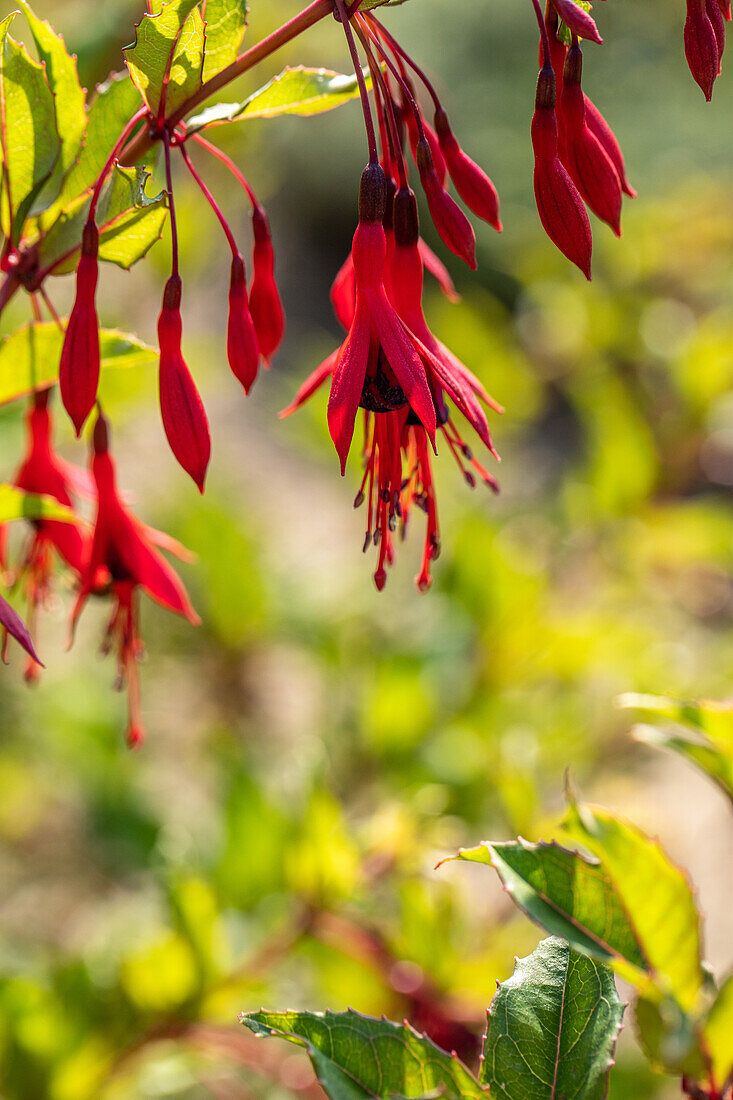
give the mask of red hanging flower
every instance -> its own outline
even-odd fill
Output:
[[[592,237],[589,219],[581,197],[566,169],[559,159],[558,130],[555,112],[555,79],[552,66],[542,67],[538,81],[535,110],[532,122],[532,139],[535,157],[534,183],[536,200],[540,218],[547,234],[565,256],[578,266],[587,278],[591,278]]]
[[[99,234],[95,224],[91,222],[85,225],[82,238],[81,253],[76,276],[76,296],[66,329],[59,367],[59,383],[62,400],[75,428],[77,438],[96,400],[100,370],[100,355],[98,325],[95,298],[98,275],[98,257]]]
[[[253,264],[253,279],[249,295],[249,307],[257,337],[259,352],[263,359],[265,367],[269,368],[273,356],[281,344],[284,335],[285,321],[283,308],[274,275],[274,253],[268,218],[264,209],[258,205],[254,205],[252,215],[254,241]]]
[[[685,53],[692,76],[703,92],[707,101],[711,101],[714,82],[720,70],[720,57],[717,38],[705,0],[687,0],[687,14],[684,31]]]
[[[259,360],[259,354],[257,336],[249,307],[243,258],[239,255],[232,259],[229,294],[229,305],[227,339],[227,347],[229,366],[236,377],[241,383],[247,395],[256,378]]]
[[[167,536],[143,525],[124,505],[117,490],[114,462],[109,451],[109,434],[106,419],[99,412],[93,435],[92,472],[97,491],[97,511],[90,551],[82,569],[81,586],[71,617],[72,632],[90,594],[99,594],[105,583],[110,586],[114,601],[114,609],[107,628],[104,645],[105,653],[115,643],[117,647],[120,686],[127,682],[129,717],[127,740],[132,747],[140,744],[144,738],[140,707],[140,692],[137,662],[143,648],[139,633],[137,596],[139,587],[165,608],[182,615],[196,626],[200,621],[177,574],[155,548],[158,544],[181,555],[182,548]]]
[[[581,87],[582,67],[582,52],[576,42],[568,51],[565,62],[561,100],[561,108],[564,130],[564,151],[563,162],[582,197],[594,213],[611,227],[617,236],[621,235],[620,221],[623,197],[622,185],[617,171],[611,159],[598,139],[587,124],[585,100]]]
[[[50,597],[53,589],[54,551],[76,576],[80,575],[91,539],[85,528],[72,522],[44,519],[32,520],[32,536],[21,561],[14,571],[14,582],[22,578],[24,591],[29,607],[29,621],[31,633],[37,636],[37,611]],[[84,471],[78,470],[63,461],[56,453],[52,440],[52,418],[48,408],[49,390],[35,393],[26,418],[28,433],[28,448],[26,456],[12,483],[26,492],[52,497],[61,504],[73,510],[73,496],[81,487],[86,488]],[[39,665],[33,655],[26,667],[25,678],[32,681],[38,675]]]
[[[416,159],[422,186],[426,196],[431,217],[444,245],[467,263],[471,270],[476,270],[477,266],[475,255],[476,244],[474,231],[466,216],[447,192],[441,182],[435,167],[429,143],[424,138],[418,142]]]
[[[384,284],[386,240],[382,223],[386,201],[386,182],[383,170],[378,164],[370,164],[363,172],[360,195],[360,218],[352,246],[356,288],[355,314],[346,339],[340,349],[335,364],[328,410],[329,429],[340,458],[343,475],[352,439],[356,414],[359,406],[387,411],[409,405],[422,422],[430,438],[434,442],[436,422],[435,412],[422,358],[423,349],[401,321],[388,301]]]
[[[502,228],[499,213],[499,202],[496,188],[484,171],[463,151],[453,133],[447,116],[444,110],[440,109],[435,112],[435,124],[441,150],[453,182],[460,196],[472,212],[489,224],[499,232]]]
[[[192,478],[202,494],[211,450],[211,443],[208,422],[202,400],[184,360],[181,349],[182,325],[180,309],[181,293],[180,276],[172,275],[165,285],[162,309],[158,321],[158,333],[160,352],[159,377],[159,398],[164,428],[172,451],[180,465]]]
[[[552,0],[553,5],[562,20],[573,34],[601,45],[603,40],[591,15],[573,0]]]

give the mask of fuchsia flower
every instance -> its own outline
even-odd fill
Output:
[[[259,350],[265,365],[268,369],[273,356],[282,342],[285,324],[284,313],[274,274],[274,253],[268,218],[264,209],[258,205],[254,205],[252,216],[254,242],[253,265],[253,279],[249,294],[249,306],[257,338]]]
[[[300,406],[335,370],[354,370],[353,390],[346,429],[338,419],[331,431],[344,469],[358,405],[364,410],[365,441],[363,450],[365,470],[355,506],[368,502],[364,551],[372,545],[379,547],[374,582],[380,591],[386,583],[386,567],[395,561],[394,533],[399,523],[404,537],[409,517],[416,506],[427,516],[422,566],[416,582],[422,592],[431,584],[430,566],[440,553],[438,517],[429,450],[438,427],[470,485],[476,480],[468,465],[496,492],[499,486],[475,458],[452,423],[446,399],[451,400],[472,425],[482,441],[495,456],[481,400],[500,411],[475,376],[430,333],[422,311],[423,262],[419,246],[419,230],[415,195],[405,187],[394,196],[394,217],[382,215],[393,228],[393,246],[378,245],[379,233],[365,239],[364,230],[374,230],[378,203],[371,211],[365,198],[378,175],[371,165],[363,176],[360,224],[354,240],[356,311],[351,322],[350,337],[365,322],[358,319],[366,296],[374,292],[374,285],[388,286],[391,305],[380,300],[380,309],[390,308],[417,356],[419,404],[410,394],[383,343],[379,345],[375,333],[368,332],[367,367],[362,366],[364,351],[358,363],[350,339],[309,377],[282,416],[287,416]],[[333,423],[335,376],[328,409]],[[429,412],[425,413],[424,388],[430,395]]]
[[[580,194],[591,210],[611,227],[617,236],[621,235],[620,221],[623,198],[622,184],[614,163],[595,134],[588,125],[585,99],[581,87],[582,65],[582,53],[576,41],[567,52],[564,68],[561,103],[564,137],[564,150],[563,161]]]
[[[209,426],[202,400],[185,362],[181,350],[182,325],[180,312],[181,282],[179,275],[171,275],[165,286],[162,309],[158,321],[158,334],[160,350],[159,379],[160,405],[164,428],[172,451],[180,465],[192,478],[202,494],[211,450]]]
[[[552,66],[548,64],[541,69],[538,81],[532,127],[532,140],[535,157],[534,184],[538,211],[544,228],[550,238],[565,256],[578,266],[587,278],[591,278],[592,235],[589,219],[581,197],[567,170],[560,161],[557,120],[555,112],[555,78]]]
[[[241,383],[247,395],[256,378],[259,361],[259,351],[256,331],[249,307],[244,263],[240,254],[232,259],[229,294],[229,306],[227,336],[227,351],[230,368],[235,376]]]
[[[502,228],[499,213],[499,202],[496,190],[492,182],[486,174],[461,148],[453,133],[447,115],[441,107],[435,114],[435,124],[441,150],[451,178],[460,196],[472,212],[500,232]]]
[[[591,15],[581,7],[573,0],[552,0],[553,5],[560,17],[571,32],[579,37],[601,44],[603,40]]]
[[[59,367],[59,384],[63,404],[71,419],[78,437],[96,399],[100,372],[100,352],[97,316],[95,298],[98,275],[98,257],[99,234],[95,222],[88,222],[84,228],[81,247],[81,253],[76,276],[76,295],[72,311],[67,324]]]
[[[22,578],[24,591],[29,607],[30,631],[37,636],[37,610],[50,598],[53,588],[54,551],[75,576],[79,577],[91,538],[83,526],[58,520],[38,519],[31,521],[32,535],[19,566],[14,570],[16,580]],[[48,407],[49,391],[40,391],[34,394],[26,419],[28,434],[28,448],[26,456],[13,481],[14,486],[27,492],[51,497],[73,511],[73,494],[87,489],[84,471],[78,471],[58,457],[52,442],[52,419]],[[34,680],[38,673],[39,665],[33,653],[25,671],[26,680]]]
[[[721,53],[715,26],[711,19],[711,12],[715,4],[708,5],[706,0],[687,0],[687,14],[684,31],[685,54],[692,76],[703,92],[707,101],[711,101],[714,82],[720,72]]]
[[[474,230],[465,215],[445,189],[436,171],[430,146],[426,139],[420,139],[417,144],[416,160],[422,186],[426,196],[431,217],[444,244],[453,252],[467,263],[471,270],[476,270],[477,266],[475,254],[476,242]]]
[[[97,492],[97,511],[90,549],[82,567],[81,586],[71,617],[72,633],[90,594],[99,594],[106,582],[115,600],[103,647],[106,653],[113,643],[117,644],[119,684],[127,683],[129,712],[127,739],[131,747],[139,745],[144,738],[140,707],[140,693],[137,663],[143,647],[139,633],[137,593],[140,587],[162,606],[183,616],[196,626],[200,621],[177,574],[154,547],[159,544],[183,557],[185,550],[167,536],[141,524],[124,505],[117,490],[114,462],[109,451],[109,436],[107,422],[99,412],[93,434],[92,472]]]

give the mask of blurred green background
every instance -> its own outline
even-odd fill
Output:
[[[504,235],[479,226],[479,275],[448,259],[464,302],[452,307],[430,285],[426,313],[435,331],[475,370],[508,412],[493,422],[503,494],[470,493],[446,454],[436,464],[444,548],[429,595],[413,588],[422,544],[417,523],[381,596],[372,584],[373,561],[362,557],[363,516],[350,509],[358,479],[355,461],[342,482],[325,426],[325,393],[290,421],[275,418],[304,377],[342,338],[328,304],[328,288],[349,247],[365,143],[357,104],[317,119],[256,122],[215,132],[269,207],[288,322],[286,345],[245,402],[224,361],[228,253],[219,228],[181,171],[176,176],[181,227],[185,351],[206,399],[215,439],[208,489],[203,501],[174,463],[160,429],[153,373],[127,373],[104,382],[120,475],[144,520],[172,532],[199,556],[181,569],[204,623],[196,630],[144,602],[143,704],[149,743],[135,755],[122,745],[125,699],[111,692],[114,664],[96,657],[106,609],[89,607],[72,651],[63,652],[68,597],[42,623],[40,643],[49,668],[33,692],[23,686],[17,649],[0,680],[0,1089],[3,1100],[107,1100],[317,1096],[307,1060],[243,1034],[236,1012],[259,1007],[345,1008],[409,1019],[472,1061],[494,985],[540,937],[484,871],[458,864],[433,872],[437,857],[484,838],[541,837],[562,805],[562,771],[569,766],[584,793],[629,814],[690,869],[705,917],[706,953],[718,973],[733,965],[728,923],[733,835],[723,798],[681,764],[635,744],[613,698],[629,690],[725,698],[733,665],[733,248],[730,134],[733,81],[725,72],[708,107],[683,64],[681,2],[619,0],[596,7],[605,46],[586,49],[586,87],[618,133],[639,198],[626,206],[622,241],[595,222],[595,280],[588,286],[542,235],[532,198],[529,129],[536,73],[536,29],[528,1],[414,0],[384,15],[390,27],[435,77],[460,141],[491,173],[503,199]],[[37,10],[63,32],[89,88],[120,65],[140,4],[38,1]],[[170,251],[165,240],[130,274],[104,268],[99,302],[102,322],[152,338]],[[328,20],[240,83],[245,94],[289,62],[349,69],[341,32]],[[644,1069],[628,1025],[612,1081],[613,1099],[676,1096],[678,1085]],[[248,210],[224,173],[200,154],[195,157],[242,239],[248,240]],[[250,43],[296,12],[295,0],[251,0]],[[21,452],[21,409],[0,409],[2,478],[11,476]],[[58,439],[64,455],[82,464],[86,452],[63,420]],[[17,299],[4,318],[4,332],[27,319],[27,304]],[[68,308],[73,279],[53,285],[58,308]]]

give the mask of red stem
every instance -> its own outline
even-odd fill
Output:
[[[344,0],[335,0],[335,5],[344,29],[359,88],[367,135],[370,163],[377,164],[379,159],[375,130],[361,63],[349,19],[349,15]]]
[[[370,14],[367,20],[377,28],[380,34],[388,43],[393,53],[405,61],[423,83],[434,103],[436,109],[440,109],[441,104],[434,86],[422,68],[418,66],[410,56],[376,17]]]
[[[241,185],[247,194],[253,206],[258,208],[259,204],[257,198],[245,177],[234,162],[220,149],[199,134],[192,134],[191,137],[194,141],[224,164]]]
[[[171,227],[172,250],[171,255],[172,266],[171,271],[171,276],[178,276],[179,272],[178,245],[177,229],[172,181],[170,150],[170,135],[166,129],[163,134],[163,138],[165,157],[166,180]]]

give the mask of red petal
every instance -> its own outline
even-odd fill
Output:
[[[411,407],[422,423],[431,443],[435,444],[436,419],[435,408],[424,365],[416,347],[419,341],[407,328],[383,296],[375,295],[371,305],[371,315],[376,333],[388,362],[408,400]]]
[[[308,377],[300,387],[291,403],[279,413],[279,418],[283,419],[291,415],[333,374],[334,368],[339,355],[339,348],[325,360]]]
[[[0,629],[10,635],[17,641],[33,660],[43,667],[42,663],[35,650],[30,633],[18,614],[4,598],[0,596]]]
[[[328,406],[328,421],[330,433],[340,459],[342,476],[345,472],[346,463],[353,435],[355,419],[361,398],[368,359],[371,335],[368,311],[359,303],[356,314],[347,338],[337,354]]]

